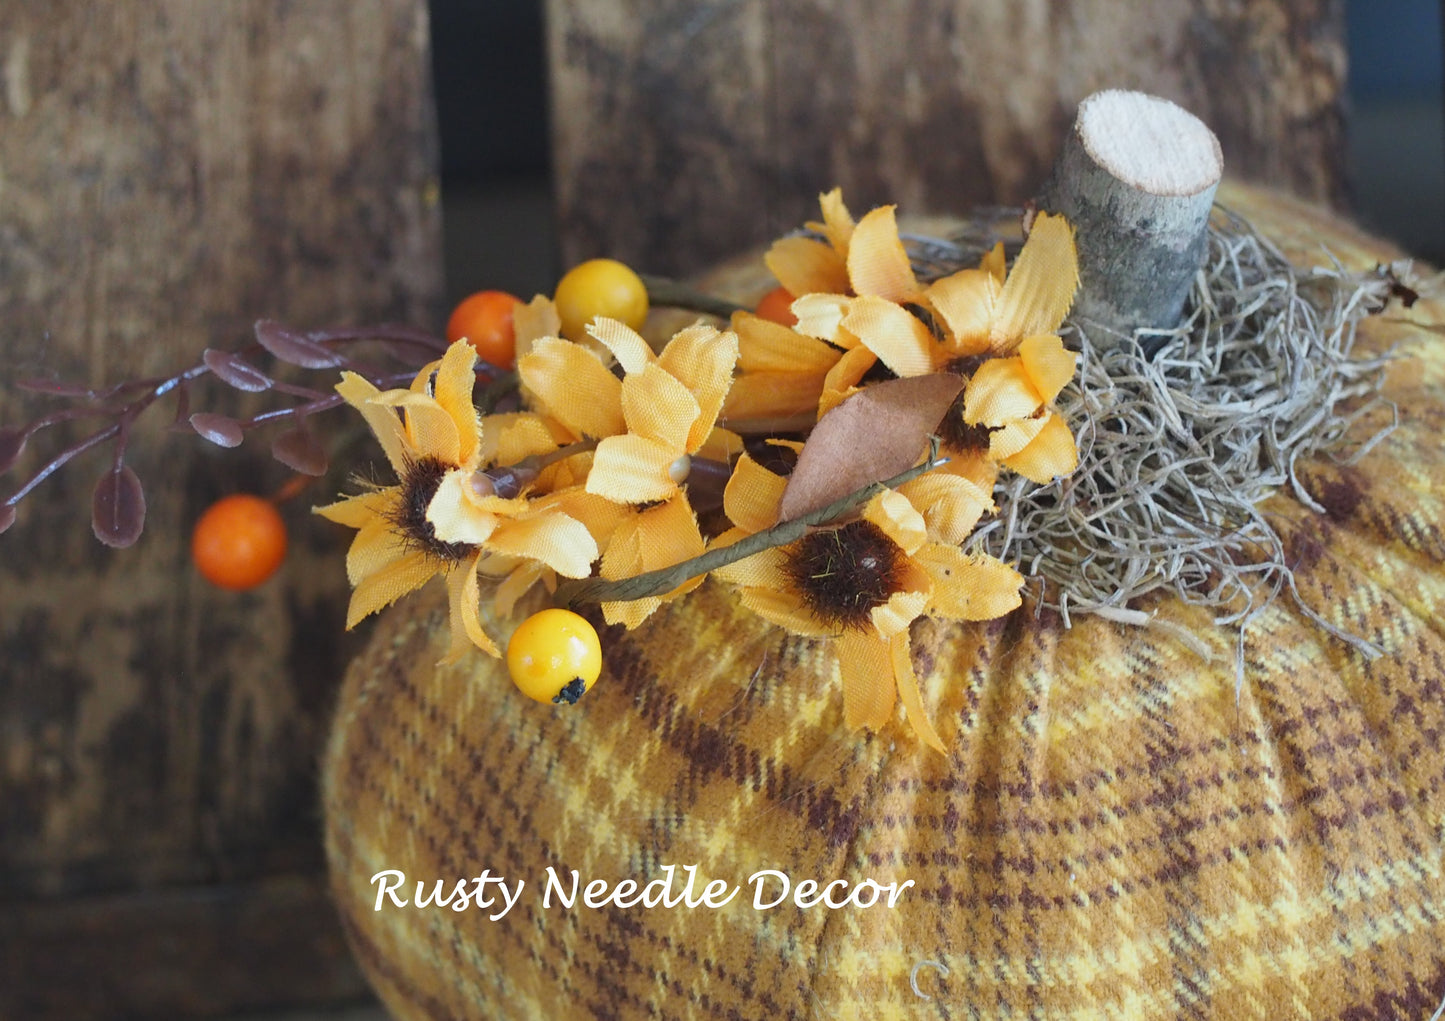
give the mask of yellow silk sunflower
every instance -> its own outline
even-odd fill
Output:
[[[825,237],[824,241],[800,235],[778,239],[765,255],[765,263],[788,293],[800,297],[816,293],[846,293],[875,296],[898,302],[913,300],[920,289],[897,231],[895,206],[884,206],[873,209],[855,224],[843,202],[839,188],[819,197],[824,221],[805,225]]]
[[[637,332],[615,320],[599,319],[588,327],[590,336],[610,351],[625,375],[619,380],[592,350],[559,338],[541,338],[519,365],[519,375],[535,403],[578,439],[597,440],[584,492],[628,509],[621,519],[613,521],[603,548],[600,576],[613,580],[675,565],[704,552],[704,542],[685,489],[695,456],[725,462],[742,447],[739,436],[715,425],[731,384],[739,353],[737,334],[700,323],[678,332],[657,355]],[[701,581],[695,577],[664,596],[602,604],[607,621],[635,628],[663,602],[693,590]]]
[[[875,354],[860,346],[855,338],[840,333],[830,344],[745,311],[733,315],[731,326],[739,341],[738,370],[722,410],[722,419],[733,429],[751,432],[784,432],[805,428],[855,390],[862,377],[877,361]]]
[[[478,567],[482,556],[492,554],[532,560],[568,577],[586,577],[599,551],[586,527],[555,506],[519,495],[499,496],[483,471],[484,454],[496,444],[484,445],[482,424],[472,403],[476,352],[466,341],[451,345],[441,360],[422,369],[410,389],[381,391],[359,375],[346,372],[336,391],[368,421],[399,481],[316,510],[323,517],[358,530],[347,556],[348,577],[353,586],[347,629],[438,575],[445,576],[451,602],[452,645],[447,658],[457,657],[471,644],[495,656],[499,649],[480,624]]]
[[[963,419],[966,426],[987,428],[989,456],[1032,481],[1044,483],[1073,471],[1077,465],[1077,447],[1066,420],[1053,408],[1053,401],[1073,376],[1078,355],[1064,348],[1061,338],[1052,334],[1035,334],[1022,339],[1014,356],[985,360],[969,380],[964,393]]]
[[[922,515],[902,492],[887,490],[870,500],[857,520],[812,532],[793,543],[763,551],[712,572],[720,581],[736,586],[744,606],[795,634],[834,640],[843,688],[845,722],[851,727],[882,728],[901,699],[911,726],[920,739],[941,752],[946,748],[927,716],[911,660],[910,625],[922,615],[958,620],[985,620],[1001,616],[1020,605],[1021,575],[995,558],[965,554],[957,545],[932,541]],[[736,527],[717,538],[720,546],[775,525],[786,481],[743,455],[725,492],[724,509]]]
[[[1039,483],[1074,470],[1078,455],[1070,430],[1049,405],[1074,373],[1076,356],[1064,348],[1057,334],[1077,289],[1078,269],[1072,230],[1064,218],[1040,213],[1012,270],[1005,275],[1002,245],[995,246],[977,268],[958,271],[923,288],[906,286],[906,255],[902,264],[892,246],[878,243],[871,249],[868,276],[900,280],[896,292],[905,298],[874,294],[805,296],[794,303],[798,331],[841,346],[862,345],[899,377],[953,371],[971,378],[959,421],[944,424],[944,449],[952,459],[949,473],[964,475],[985,488],[992,488],[994,463],[1000,463]],[[918,315],[910,305],[926,310],[931,323]],[[987,431],[970,433],[968,427],[979,427]]]

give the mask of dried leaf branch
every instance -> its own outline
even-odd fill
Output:
[[[280,380],[251,361],[257,355],[269,355],[275,362],[327,373],[329,383],[339,368],[351,369],[381,387],[408,384],[420,367],[440,356],[447,349],[445,340],[403,325],[300,331],[266,319],[255,324],[256,341],[237,353],[207,348],[198,363],[169,376],[126,381],[104,388],[41,380],[21,381],[21,388],[78,404],[39,417],[23,426],[0,429],[0,475],[13,469],[34,437],[48,428],[85,418],[109,419],[109,423],[54,454],[0,502],[0,533],[15,523],[17,505],[46,479],[81,454],[108,442],[113,444],[113,462],[94,488],[91,521],[98,540],[115,547],[133,544],[144,529],[145,499],[142,483],[125,461],[133,423],[161,398],[176,395],[176,429],[193,432],[225,448],[239,445],[249,430],[290,420],[295,425],[274,440],[271,453],[279,462],[306,475],[322,475],[329,464],[324,446],[306,424],[309,418],[343,403],[331,389],[318,390]],[[207,374],[246,394],[269,392],[298,401],[242,419],[207,411],[190,412],[190,387]],[[356,360],[344,349],[360,341],[378,345],[403,369],[385,368]],[[504,376],[498,368],[481,362],[477,370],[493,382]]]

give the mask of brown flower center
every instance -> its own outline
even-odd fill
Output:
[[[784,570],[812,614],[822,622],[847,629],[864,627],[869,623],[871,609],[887,602],[892,593],[900,590],[907,556],[879,527],[866,520],[856,520],[839,528],[808,534],[790,549]]]
[[[424,457],[406,465],[401,481],[401,496],[392,518],[393,525],[410,545],[444,561],[453,562],[464,559],[474,548],[467,543],[441,541],[436,535],[434,525],[427,518],[427,510],[441,483],[451,466],[434,457]]]
[[[975,455],[985,453],[989,450],[990,429],[982,424],[968,425],[964,419],[964,393],[960,392],[936,429],[942,453],[954,455]]]

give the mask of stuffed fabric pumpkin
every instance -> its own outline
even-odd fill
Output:
[[[446,594],[437,586],[389,611],[345,680],[324,765],[326,836],[336,904],[358,958],[387,1007],[399,1018],[1428,1017],[1445,994],[1445,442],[1445,340],[1426,329],[1373,319],[1362,326],[1362,347],[1400,346],[1385,392],[1398,404],[1401,426],[1353,468],[1317,461],[1300,472],[1323,515],[1279,494],[1267,506],[1291,554],[1302,598],[1331,623],[1384,648],[1370,661],[1280,600],[1249,627],[1244,686],[1235,699],[1234,630],[1213,625],[1207,611],[1161,596],[1145,606],[1168,626],[1141,628],[1076,616],[1070,628],[1029,606],[991,624],[915,624],[913,663],[948,755],[932,752],[899,725],[874,735],[844,728],[834,650],[766,624],[715,583],[666,606],[636,632],[604,631],[604,678],[577,706],[543,707],[516,694],[501,664],[479,655],[438,669],[448,641]],[[1303,264],[1323,258],[1321,244],[1352,268],[1365,269],[1396,254],[1311,206],[1233,185],[1219,196]],[[694,865],[693,905],[544,902],[550,867],[563,884],[633,880],[637,890],[669,874],[679,896]],[[507,884],[481,887],[491,905],[415,906],[417,882],[445,897],[485,871]],[[793,893],[808,879],[847,904],[799,907]],[[740,891],[722,907],[697,902],[710,880]],[[1438,329],[1440,310],[1425,299],[1407,314]],[[405,908],[378,894],[395,877]],[[1185,628],[1211,655],[1182,643],[1172,630]]]

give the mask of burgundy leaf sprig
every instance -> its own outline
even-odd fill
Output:
[[[112,462],[95,487],[92,500],[92,527],[97,538],[109,547],[131,546],[144,530],[145,492],[139,477],[125,461],[133,425],[150,407],[169,395],[176,395],[174,431],[192,432],[223,447],[240,446],[249,430],[287,422],[292,425],[273,439],[270,452],[277,461],[302,475],[321,476],[329,467],[328,450],[308,424],[310,417],[343,404],[332,388],[320,390],[280,380],[270,366],[257,365],[257,359],[324,373],[332,383],[342,369],[357,373],[382,389],[410,383],[419,368],[443,355],[446,340],[410,326],[396,324],[302,331],[268,319],[255,325],[255,340],[238,352],[207,348],[197,363],[170,376],[124,381],[104,389],[50,380],[24,380],[16,384],[23,389],[73,403],[22,425],[0,428],[0,475],[13,469],[34,436],[55,425],[87,418],[101,419],[105,425],[58,451],[0,502],[0,533],[15,522],[18,504],[48,478],[81,454],[109,442],[113,448]],[[274,394],[292,401],[242,420],[212,411],[191,411],[191,388],[196,381],[208,375],[241,392]],[[370,342],[397,364],[386,367],[357,360],[345,349],[360,342]],[[478,374],[491,383],[504,377],[502,369],[479,361]]]

